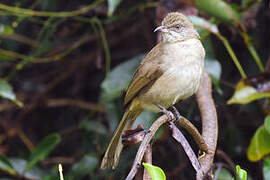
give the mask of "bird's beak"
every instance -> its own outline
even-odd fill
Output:
[[[164,26],[160,26],[158,27],[153,31],[155,32],[159,31],[164,32],[168,32],[168,29]]]

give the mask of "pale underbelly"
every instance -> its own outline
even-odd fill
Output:
[[[139,96],[142,103],[143,108],[153,111],[159,111],[155,104],[159,104],[166,108],[170,107],[179,101],[187,98],[193,95],[197,91],[200,84],[202,73],[202,67],[198,64],[194,64],[194,65],[179,69],[175,68],[175,69],[171,68],[171,70],[164,73],[152,86],[147,92]]]

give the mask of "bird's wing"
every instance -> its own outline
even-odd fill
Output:
[[[141,93],[147,91],[154,83],[163,73],[163,72],[160,68],[161,59],[160,44],[157,44],[148,54],[142,62],[138,67],[128,88],[126,94],[124,101],[125,105],[129,104],[133,99]]]

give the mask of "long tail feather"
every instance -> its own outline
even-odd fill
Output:
[[[133,100],[133,101],[124,114],[122,119],[119,124],[110,142],[102,161],[101,165],[101,169],[104,169],[108,167],[112,166],[113,169],[115,169],[119,162],[120,156],[120,154],[123,148],[122,139],[122,134],[125,130],[130,129],[137,117],[139,116],[143,109],[141,107],[137,102]]]

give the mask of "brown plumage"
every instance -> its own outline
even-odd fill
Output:
[[[130,129],[136,119],[145,108],[155,112],[159,111],[155,104],[159,104],[166,108],[170,107],[179,101],[190,96],[196,92],[200,84],[204,62],[205,53],[200,41],[199,36],[192,24],[185,16],[179,13],[169,13],[162,22],[162,26],[155,29],[161,31],[162,41],[155,46],[148,54],[137,69],[127,91],[124,102],[127,108],[113,136],[102,161],[101,166],[102,169],[112,166],[113,170],[117,166],[122,148],[123,148],[121,135],[125,130]]]

